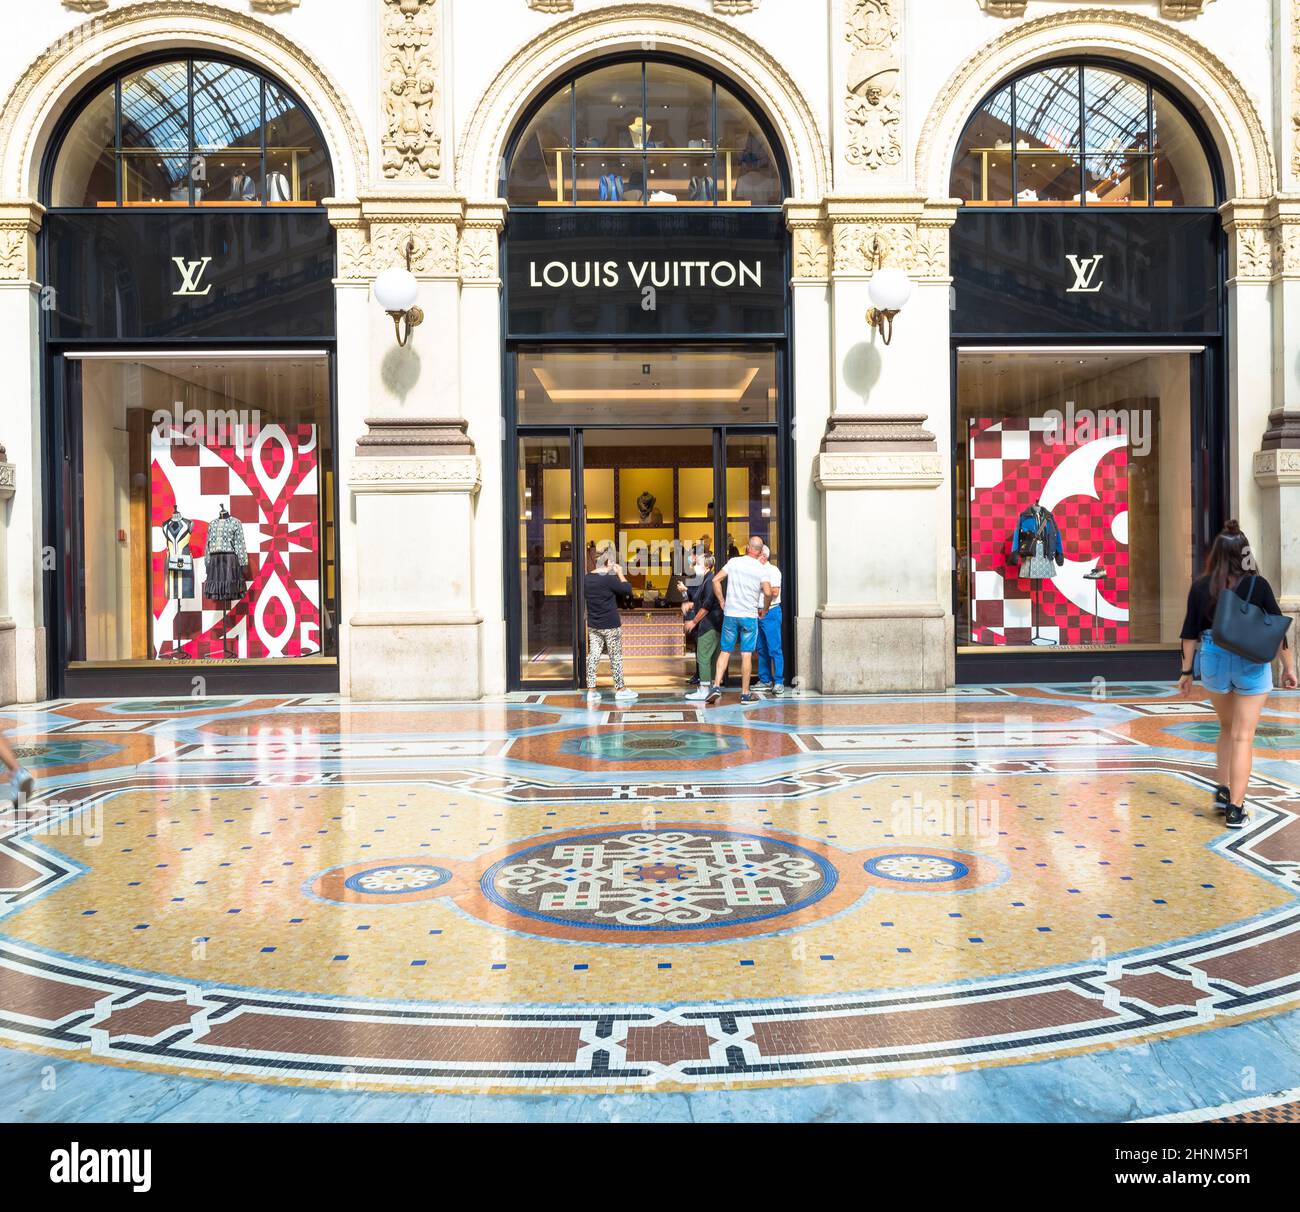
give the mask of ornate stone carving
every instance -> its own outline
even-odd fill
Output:
[[[467,432],[467,420],[455,417],[425,418],[399,418],[369,418],[366,422],[368,432],[359,437],[356,446],[357,457],[393,457],[414,458],[449,455],[473,454],[475,447]]]
[[[354,494],[368,493],[477,492],[481,484],[480,463],[476,455],[447,454],[428,457],[406,458],[368,457],[352,459],[349,471],[349,483]]]
[[[1187,19],[1200,15],[1204,7],[1211,0],[1161,0],[1161,14],[1172,19]]]
[[[822,442],[822,451],[842,453],[865,451],[882,452],[928,452],[937,450],[935,435],[924,428],[925,414],[879,414],[836,412],[827,419],[827,430]]]
[[[301,0],[251,0],[251,5],[254,11],[261,12],[272,15],[279,14],[299,6]]]
[[[908,488],[938,487],[944,480],[944,464],[938,452],[923,452],[839,453],[829,449],[816,456],[814,468],[814,481],[821,490]]]
[[[853,165],[873,170],[898,163],[902,156],[900,75],[901,71],[901,6],[898,0],[848,0],[844,36],[850,47],[844,106],[847,131],[846,161]]]
[[[1300,485],[1300,449],[1273,448],[1255,452],[1253,456],[1253,474],[1258,484],[1267,487],[1279,487],[1283,485]]]
[[[0,280],[17,281],[30,280],[31,254],[34,246],[33,241],[39,229],[44,208],[36,204],[23,202],[8,204],[0,203]]]
[[[108,7],[108,0],[63,0],[63,6],[68,9],[79,12],[86,13],[101,11]]]
[[[421,277],[439,278],[456,277],[459,271],[458,237],[461,214],[458,206],[453,205],[440,217],[418,214],[419,205],[397,201],[387,210],[387,198],[374,203],[346,204],[331,208],[331,221],[337,232],[337,277],[342,280],[366,281],[389,267],[405,264],[409,248],[411,272]]]
[[[385,0],[382,16],[383,56],[383,173],[388,179],[435,178],[441,176],[441,96],[439,67],[440,45],[438,0]]]
[[[1269,231],[1262,223],[1236,223],[1233,235],[1233,277],[1239,280],[1261,280],[1266,281],[1272,277],[1273,267],[1272,249]]]
[[[13,495],[16,488],[16,465],[6,462],[3,448],[0,448],[0,497],[8,497]]]
[[[573,11],[574,0],[526,0],[528,7],[536,11],[551,14]]]
[[[467,226],[462,233],[459,254],[459,267],[462,280],[493,281],[498,278],[498,235],[494,228],[483,226]]]
[[[1028,0],[979,0],[980,6],[983,10],[991,15],[1010,18],[1021,17],[1025,14]]]
[[[1293,174],[1300,175],[1300,3],[1293,2],[1291,8],[1290,30],[1291,76],[1289,92],[1292,136],[1291,141],[1291,167]]]
[[[723,15],[739,15],[751,12],[758,8],[761,0],[713,0],[714,11]]]
[[[793,279],[798,280],[825,281],[830,275],[830,244],[825,227],[816,223],[791,224],[793,252]]]
[[[916,227],[906,222],[836,224],[834,230],[834,268],[837,273],[870,276],[881,265],[910,269],[913,261]]]

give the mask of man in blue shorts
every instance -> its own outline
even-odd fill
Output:
[[[757,644],[760,615],[765,614],[772,596],[767,570],[760,560],[764,544],[761,537],[751,536],[744,554],[731,558],[714,578],[714,589],[724,615],[719,652],[715,668],[714,682],[705,701],[710,704],[719,700],[732,649],[739,645],[742,664],[742,703],[755,702],[758,696],[749,692],[753,657]]]

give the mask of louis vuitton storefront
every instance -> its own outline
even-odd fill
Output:
[[[260,687],[336,690],[336,485],[333,431],[334,235],[322,202],[331,193],[331,166],[313,120],[293,95],[262,73],[234,61],[169,56],[133,64],[90,88],[69,112],[46,164],[43,231],[47,598],[49,681],[56,694],[207,693]]]
[[[966,127],[953,168],[952,192],[964,202],[953,230],[953,524],[958,556],[953,599],[959,680],[1080,680],[1099,675],[1164,678],[1172,676],[1186,588],[1228,509],[1223,249],[1219,174],[1194,117],[1177,98],[1120,65],[1088,59],[1039,68],[998,86]]]

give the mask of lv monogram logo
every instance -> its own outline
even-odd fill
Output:
[[[210,283],[201,290],[197,288],[212,259],[211,255],[195,261],[187,261],[180,257],[173,257],[173,262],[180,272],[182,281],[181,288],[173,291],[173,296],[206,296],[211,290]]]
[[[1104,283],[1099,277],[1101,265],[1105,254],[1097,254],[1090,257],[1081,257],[1075,254],[1067,254],[1067,258],[1073,270],[1075,277],[1074,284],[1068,288],[1066,293],[1099,293]]]

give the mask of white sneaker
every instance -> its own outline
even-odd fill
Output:
[[[754,688],[756,691],[771,692],[773,688],[772,683],[759,681],[754,683]]]
[[[621,702],[626,702],[635,700],[639,697],[636,691],[626,687],[616,691],[615,696],[615,700]]]
[[[684,694],[684,699],[697,701],[706,699],[710,692],[709,686],[704,685]]]
[[[772,692],[775,697],[781,697],[784,693],[784,687],[782,683],[776,683],[772,689]]]
[[[600,703],[601,695],[599,691],[591,690],[586,693],[586,700],[589,705]]]

